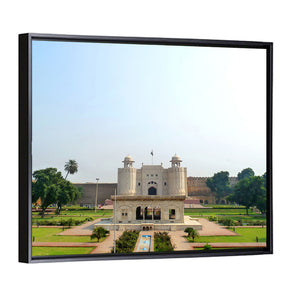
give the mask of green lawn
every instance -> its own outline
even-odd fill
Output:
[[[263,215],[252,212],[249,209],[249,215],[246,215],[246,209],[242,208],[227,208],[229,209],[223,208],[200,209],[194,208],[188,208],[184,210],[184,214],[191,217],[192,218],[207,218],[207,219],[211,216],[215,216],[223,218],[229,218],[236,221],[239,220],[243,223],[251,225],[256,221],[266,221],[266,217]]]
[[[252,221],[265,220],[266,220],[266,217],[259,214],[260,215],[255,215],[253,214],[248,216],[246,215],[232,215],[228,214],[230,215],[224,215],[221,217],[228,218],[235,220],[242,220],[242,222]],[[191,218],[204,218],[208,219],[209,217],[210,216],[196,215],[192,215]],[[216,216],[220,216],[222,215],[218,215]]]
[[[200,236],[196,238],[194,242],[199,243],[222,243],[226,242],[230,243],[251,242],[256,242],[256,235],[258,238],[258,242],[266,242],[266,228],[236,228],[234,231],[240,235],[234,236],[201,236],[201,230],[200,232]],[[188,241],[193,242],[191,238],[187,238]]]
[[[221,208],[186,208],[184,209],[184,213],[185,215],[194,216],[201,216],[208,215],[206,216],[213,215],[245,215],[246,213],[246,209],[242,208],[227,208],[229,209]],[[254,213],[249,210],[249,215],[255,214],[257,213]]]
[[[32,247],[32,256],[46,256],[65,255],[69,255],[88,254],[96,247]]]
[[[98,239],[95,239],[91,240],[89,235],[85,236],[64,236],[56,235],[61,232],[62,232],[62,228],[32,228],[32,236],[35,237],[35,242],[81,242],[88,243],[88,242],[92,243],[96,243]],[[105,240],[105,238],[101,238],[100,241],[101,242]]]
[[[231,215],[225,216],[234,220],[241,220],[247,222],[245,221],[249,221],[266,220],[266,217],[262,215],[258,214],[260,215],[256,215],[252,214],[254,215],[248,215],[250,216],[245,215],[241,216]]]

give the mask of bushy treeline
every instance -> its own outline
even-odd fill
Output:
[[[209,221],[216,222],[223,225],[228,227],[235,226],[244,226],[242,225],[251,226],[262,226],[266,225],[266,220],[240,220],[242,219],[237,220],[229,218],[220,217],[216,216],[210,216],[209,219]]]
[[[32,190],[32,203],[37,203],[39,200],[42,211],[42,218],[46,210],[50,205],[56,205],[57,209],[57,214],[59,214],[62,206],[73,202],[81,197],[81,193],[79,189],[69,181],[64,178],[60,172],[58,172],[56,168],[48,168],[44,169],[38,170],[33,173]]]
[[[238,180],[237,184],[233,188],[230,184],[229,177],[229,172],[225,171],[221,171],[217,173],[215,173],[213,177],[207,179],[206,184],[216,196],[216,202],[220,203],[221,199],[224,198],[230,203],[236,203],[245,206],[248,216],[248,208],[256,206],[262,213],[266,213],[266,207],[267,203],[266,198],[267,174],[266,173],[262,176],[255,176],[254,172],[251,168],[247,168],[238,173]]]
[[[169,252],[174,251],[174,248],[171,242],[171,239],[167,232],[155,232],[154,235],[154,247],[155,251],[160,252]]]
[[[138,238],[139,236],[139,231],[135,230],[130,231],[126,229],[116,242],[116,253],[129,253],[133,252],[134,249]],[[112,254],[114,251],[114,249],[112,249]]]
[[[92,221],[95,219],[91,217],[87,217],[87,218],[80,220],[71,218],[63,220],[59,219],[59,218],[48,220],[38,220],[32,219],[32,221],[33,225],[42,226],[68,226],[68,227],[80,225],[88,221]]]

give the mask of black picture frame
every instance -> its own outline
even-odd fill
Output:
[[[29,263],[44,262],[75,261],[88,261],[108,259],[110,260],[119,259],[130,259],[190,257],[225,256],[248,255],[269,254],[273,254],[273,236],[272,181],[272,118],[273,74],[273,43],[269,42],[238,41],[226,40],[183,39],[173,38],[126,37],[94,36],[67,35],[27,33],[19,35],[19,262]],[[195,251],[178,251],[170,253],[158,253],[154,252],[146,253],[122,254],[96,254],[31,257],[32,247],[31,220],[31,192],[32,170],[32,151],[31,147],[32,135],[32,40],[58,41],[108,43],[163,45],[197,46],[212,47],[243,48],[266,49],[266,118],[267,122],[266,127],[266,131],[267,183],[267,248],[252,248],[233,250]]]

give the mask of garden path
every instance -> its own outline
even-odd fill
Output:
[[[102,242],[97,244],[98,246],[89,254],[107,253],[111,253],[112,248],[113,250],[114,242],[114,232],[112,231],[110,231],[110,235]],[[118,239],[123,233],[123,231],[116,231],[116,239]]]
[[[198,219],[200,223],[201,225],[202,223],[202,230],[198,231],[200,236],[234,236],[238,235],[237,233],[233,232],[233,231],[219,225],[204,218],[200,218]]]
[[[90,235],[91,235],[94,228],[94,224],[99,223],[101,219],[102,218],[99,218],[94,220],[83,224],[78,226],[75,226],[60,233],[57,235],[74,235],[78,236],[85,235],[83,236]]]

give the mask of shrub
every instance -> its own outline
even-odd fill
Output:
[[[212,246],[207,243],[208,244],[204,245],[203,249],[206,250],[211,250],[212,248]]]
[[[82,224],[82,221],[78,220],[75,220],[74,223],[76,226]]]
[[[236,226],[242,226],[243,224],[242,220],[240,219],[236,221]]]
[[[236,224],[236,223],[233,219],[227,218],[222,218],[218,220],[218,223],[223,224],[225,226],[235,226]]]
[[[106,237],[106,236],[109,232],[109,231],[102,227],[96,227],[95,229],[94,227],[91,237],[91,239],[97,238],[99,244],[99,242],[100,238],[105,237]]]
[[[185,228],[184,232],[187,233],[188,233],[188,237],[189,237],[191,233],[193,230],[194,229],[190,227],[186,227],[188,228]]]
[[[218,221],[218,217],[216,216],[209,216],[209,219],[208,217],[209,221],[213,222],[217,222]]]
[[[33,218],[32,222],[33,224],[36,223],[38,227],[39,226],[54,226],[58,225],[56,220],[41,220],[35,221]]]
[[[133,252],[133,251],[139,235],[139,231],[135,231],[137,230],[130,231],[126,230],[119,238],[116,242],[116,253],[129,253]],[[114,249],[112,249],[112,254],[114,251]]]
[[[155,251],[160,252],[170,252],[174,251],[174,248],[172,244],[171,243],[171,239],[167,232],[155,232],[154,235],[154,243]],[[192,230],[194,230],[193,227]]]

